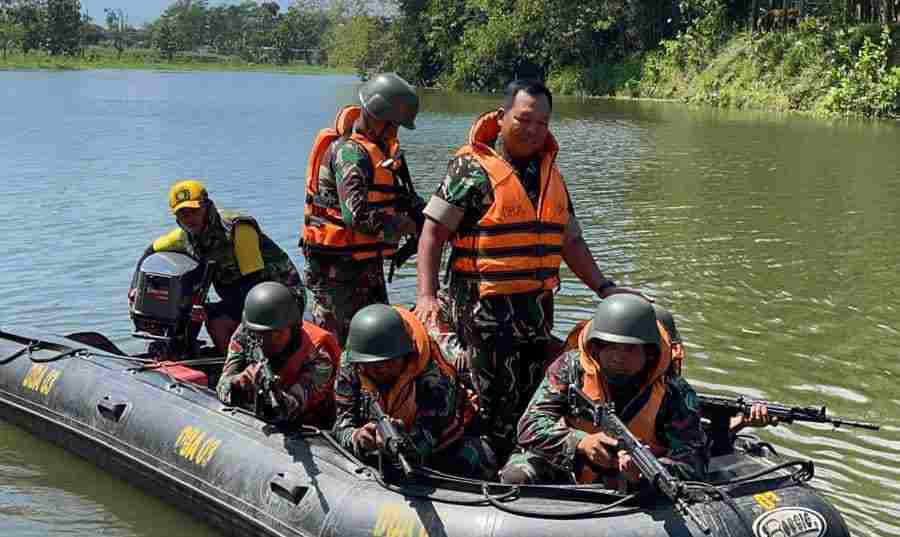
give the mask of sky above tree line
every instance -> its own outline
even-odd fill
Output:
[[[175,2],[175,0],[81,0],[82,12],[87,11],[97,24],[104,25],[105,18],[104,9],[121,9],[125,12],[129,25],[138,26],[151,22],[160,16],[167,7]],[[207,3],[211,6],[239,4],[240,0],[211,0]],[[284,10],[290,5],[291,0],[277,0]]]

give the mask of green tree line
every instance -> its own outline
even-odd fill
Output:
[[[34,51],[41,51],[51,55],[81,55],[89,45],[104,45],[114,48],[120,56],[128,49],[154,49],[165,59],[172,60],[177,53],[207,53],[211,55],[236,56],[248,62],[261,63],[287,63],[298,59],[311,63],[323,63],[327,58],[325,47],[333,29],[342,24],[351,4],[343,2],[320,3],[313,0],[297,0],[285,11],[275,1],[263,2],[245,1],[234,5],[210,6],[206,0],[176,0],[155,20],[141,29],[129,25],[127,11],[121,8],[105,9],[105,26],[98,25],[86,13],[82,13],[79,0],[17,0],[9,3],[0,3],[0,47],[5,55],[10,49],[19,49],[26,55]]]
[[[274,0],[211,6],[207,0],[175,0],[158,18],[142,28],[130,27],[124,9],[106,10],[105,28],[81,13],[79,0],[8,0],[0,10],[0,49],[42,50],[51,55],[76,54],[95,43],[114,48],[120,54],[131,49],[151,50],[157,59],[181,61],[233,58],[256,64],[301,62],[353,68],[362,76],[392,69],[417,85],[480,91],[500,90],[511,78],[527,76],[545,79],[554,90],[564,93],[606,94],[625,93],[636,96],[689,98],[715,104],[768,103],[738,95],[744,88],[724,88],[721,80],[738,76],[714,61],[726,50],[748,65],[745,78],[768,77],[776,66],[781,78],[774,82],[788,86],[808,67],[809,81],[777,98],[789,101],[787,108],[810,109],[828,91],[832,97],[826,108],[837,112],[879,116],[900,114],[900,70],[895,42],[900,0],[297,0],[285,10]]]
[[[81,48],[83,18],[79,0],[36,0],[16,2],[0,6],[0,48],[4,57],[9,49],[20,47],[26,54],[33,50],[44,50],[51,55],[76,54]]]

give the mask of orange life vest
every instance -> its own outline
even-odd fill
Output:
[[[638,392],[642,397],[649,389],[649,393],[643,405],[627,423],[628,429],[657,456],[664,454],[667,450],[656,435],[656,419],[666,392],[665,375],[671,362],[671,343],[668,335],[661,323],[657,322],[662,340],[660,345],[661,355]],[[580,363],[584,372],[582,379],[583,391],[597,403],[604,403],[612,400],[611,392],[602,369],[586,350],[588,337],[592,326],[592,322],[579,323],[568,337],[566,341],[577,341]],[[568,425],[591,434],[599,431],[589,423],[579,420],[566,418]],[[589,483],[594,481],[598,475],[586,464],[583,470],[577,477],[579,483]]]
[[[555,290],[560,286],[559,272],[565,228],[571,218],[566,188],[554,161],[559,147],[549,132],[542,154],[539,205],[534,207],[513,167],[495,152],[491,146],[498,137],[500,130],[496,111],[481,116],[469,131],[469,143],[457,151],[457,156],[469,155],[475,158],[487,173],[493,190],[494,202],[480,221],[473,227],[458,230],[453,239],[452,277],[479,281],[480,297],[504,295],[541,290]]]
[[[445,358],[436,342],[429,336],[425,327],[411,311],[399,306],[392,306],[400,315],[407,333],[412,338],[416,351],[417,359],[408,361],[406,368],[387,394],[382,394],[373,380],[360,373],[361,389],[378,396],[380,405],[386,414],[403,422],[407,431],[411,430],[415,422],[417,411],[415,382],[432,360],[436,363],[442,374],[450,379],[459,391],[458,406],[455,414],[439,436],[435,448],[435,452],[439,451],[461,437],[465,431],[466,426],[478,412],[474,394],[469,394],[458,383],[458,374],[454,366]]]
[[[334,335],[307,321],[302,321],[301,326],[301,332],[302,342],[297,351],[289,357],[285,364],[278,372],[278,377],[277,385],[283,390],[287,390],[297,382],[300,371],[307,360],[319,350],[323,351],[329,358],[333,367],[332,375],[327,383],[332,389],[320,399],[307,401],[303,414],[303,421],[308,423],[307,416],[317,419],[322,417],[313,415],[320,410],[331,409],[334,401],[333,386],[340,363],[341,349]]]
[[[312,252],[329,255],[349,255],[358,260],[391,255],[396,251],[397,244],[388,244],[377,236],[353,230],[344,223],[338,200],[327,200],[319,194],[319,174],[323,159],[332,143],[339,139],[348,137],[365,149],[374,170],[374,179],[368,186],[368,203],[389,215],[395,214],[396,201],[400,190],[393,171],[381,166],[386,159],[395,155],[400,147],[396,138],[389,142],[389,155],[385,155],[377,145],[362,135],[353,131],[354,122],[360,117],[361,107],[349,106],[342,109],[337,115],[334,128],[322,129],[315,139],[307,167],[305,215],[303,233],[303,245]]]

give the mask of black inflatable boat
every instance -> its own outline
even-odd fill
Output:
[[[739,438],[731,448],[712,459],[707,483],[692,483],[691,510],[702,523],[684,517],[664,495],[625,495],[592,486],[539,486],[517,487],[467,480],[421,468],[409,479],[391,479],[339,447],[328,433],[313,428],[285,431],[237,408],[223,406],[197,376],[181,365],[162,367],[143,357],[128,356],[97,338],[55,336],[31,329],[8,327],[0,332],[0,417],[58,445],[202,518],[228,535],[355,537],[640,537],[706,535],[736,537],[845,537],[850,535],[840,513],[807,483],[813,473],[812,462],[784,460],[768,445],[751,438]]]

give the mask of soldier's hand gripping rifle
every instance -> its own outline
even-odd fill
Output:
[[[804,422],[829,423],[837,427],[843,426],[861,428],[872,430],[880,430],[880,425],[873,423],[846,419],[841,417],[829,416],[825,406],[788,406],[761,400],[752,400],[742,396],[735,398],[698,394],[701,410],[711,413],[724,413],[731,417],[741,415],[748,417],[754,404],[761,404],[766,406],[768,415],[778,419],[781,423]]]
[[[597,404],[580,389],[571,383],[568,393],[569,406],[578,418],[588,421],[608,435],[618,440],[620,448],[628,453],[641,474],[657,490],[669,498],[683,517],[690,518],[704,534],[708,534],[710,529],[693,510],[688,502],[690,498],[687,485],[672,475],[646,446],[642,444],[616,415],[612,404]]]
[[[280,398],[280,393],[277,384],[279,378],[273,371],[269,360],[263,352],[261,342],[254,340],[252,355],[258,367],[255,379],[254,412],[258,417],[267,421],[280,421],[284,415],[284,406]]]
[[[412,466],[408,460],[406,454],[412,452],[413,448],[406,435],[399,432],[395,426],[390,416],[384,413],[376,397],[364,392],[362,398],[363,412],[367,420],[375,422],[378,433],[384,441],[384,445],[380,452],[399,466],[405,476],[409,477],[413,472]]]
[[[401,189],[398,200],[398,210],[412,219],[416,226],[416,233],[414,238],[408,237],[405,242],[391,257],[391,262],[388,274],[388,284],[392,281],[395,270],[399,268],[411,257],[416,254],[418,243],[424,224],[425,218],[423,212],[426,202],[416,192],[403,151],[399,150],[394,156],[382,162],[381,167],[393,169]]]

